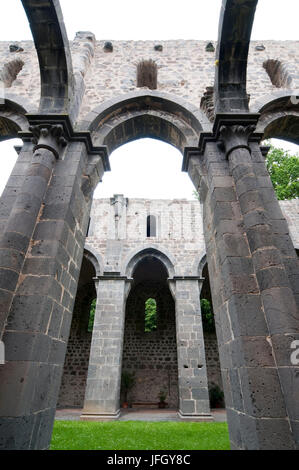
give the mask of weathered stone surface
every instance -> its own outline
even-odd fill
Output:
[[[92,32],[79,32],[70,46],[67,38],[59,2],[50,0],[36,8],[33,1],[22,0],[32,31],[37,53],[32,42],[20,42],[20,58],[12,61],[8,43],[0,43],[1,75],[6,90],[0,113],[0,134],[3,139],[15,136],[20,129],[25,143],[1,201],[0,210],[0,293],[1,335],[6,342],[8,362],[0,368],[1,448],[44,449],[49,445],[68,337],[71,329],[70,349],[79,340],[71,324],[93,191],[109,166],[106,154],[129,141],[143,137],[160,138],[184,152],[184,164],[201,196],[204,228],[198,203],[172,201],[165,210],[156,203],[157,237],[146,237],[146,219],[153,207],[139,207],[134,214],[124,200],[114,197],[114,207],[106,209],[111,221],[103,228],[103,241],[88,237],[98,265],[95,269],[101,285],[92,342],[85,412],[117,417],[118,411],[126,300],[134,273],[146,250],[165,266],[171,292],[176,301],[178,392],[181,416],[208,414],[208,379],[200,311],[199,281],[203,271],[203,255],[206,248],[232,448],[247,449],[294,449],[298,444],[297,369],[287,362],[281,348],[298,333],[298,264],[294,246],[298,248],[298,232],[286,224],[263,161],[267,149],[259,150],[261,137],[281,137],[298,143],[298,110],[291,96],[299,87],[296,43],[265,42],[266,54],[250,37],[257,0],[223,0],[216,59],[206,50],[204,41],[161,41],[162,53],[154,49],[156,42],[115,41],[112,55],[105,52],[104,41],[97,42]],[[51,126],[53,113],[63,121],[66,135]],[[76,399],[81,403],[86,371],[82,370],[82,379]],[[82,351],[86,357],[89,345],[84,337]],[[295,228],[298,214],[286,222]],[[172,349],[174,353],[174,328],[172,324]],[[105,147],[94,148],[92,140]],[[140,82],[137,71],[145,72]],[[39,115],[34,115],[40,98]]]

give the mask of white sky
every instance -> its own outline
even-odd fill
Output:
[[[217,39],[219,15],[222,0],[153,0],[149,3],[141,0],[87,0],[83,2],[76,0],[61,0],[61,4],[69,39],[73,39],[77,31],[92,31],[98,40],[149,40],[186,39],[213,40]],[[193,186],[187,175],[181,172],[182,157],[179,151],[168,145],[148,138],[130,143],[116,150],[110,157],[112,172],[105,174],[103,182],[96,190],[95,197],[109,197],[116,193],[122,193],[129,197],[172,198],[192,198]],[[298,40],[299,0],[259,0],[254,26],[252,40]],[[20,0],[2,1],[0,24],[0,41],[16,41],[32,39],[27,20]],[[20,142],[10,141],[0,144],[2,161],[0,177],[0,195],[4,187],[16,159],[12,146]],[[279,146],[288,149],[293,153],[298,151],[298,147],[279,140]]]

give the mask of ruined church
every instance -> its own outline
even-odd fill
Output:
[[[115,420],[120,416],[122,371],[134,371],[137,376],[132,400],[137,403],[155,402],[161,388],[166,389],[169,406],[176,409],[181,420],[211,419],[209,389],[214,382],[223,389],[232,450],[299,449],[299,365],[291,361],[293,346],[299,339],[298,200],[278,202],[264,161],[269,149],[263,141],[275,137],[299,144],[298,41],[250,41],[257,0],[222,0],[218,41],[126,41],[98,40],[92,32],[78,32],[73,40],[68,40],[59,0],[40,1],[22,0],[34,41],[0,42],[0,140],[20,137],[24,144],[17,149],[19,156],[0,200],[0,340],[5,349],[5,363],[0,365],[0,449],[49,449],[57,406],[77,406],[82,408],[82,419]],[[159,139],[176,147],[182,153],[182,170],[188,173],[201,201],[128,199],[125,194],[115,194],[109,199],[93,199],[94,190],[110,170],[109,155],[120,146],[143,137]],[[215,333],[204,332],[200,301],[209,298],[214,313]],[[155,329],[147,332],[145,325],[145,305],[149,298],[156,304]],[[91,303],[96,303],[93,324],[89,325]]]

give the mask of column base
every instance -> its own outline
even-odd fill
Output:
[[[214,421],[214,417],[210,414],[185,414],[180,411],[178,411],[178,416],[181,420],[186,421],[194,421],[209,422]]]
[[[105,414],[101,413],[84,413],[84,411],[80,417],[80,420],[85,421],[109,421],[118,420],[120,416],[120,410],[119,410],[115,413],[109,413]]]

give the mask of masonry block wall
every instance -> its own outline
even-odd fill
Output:
[[[115,217],[115,198],[94,199],[91,211],[91,218],[89,232],[86,241],[86,248],[90,247],[101,256],[104,271],[122,271],[131,254],[148,246],[152,246],[170,254],[174,261],[178,275],[192,275],[196,271],[201,260],[205,253],[205,244],[203,234],[203,223],[201,213],[201,206],[198,201],[176,200],[127,199],[121,195],[121,209],[119,216]],[[289,226],[294,245],[299,249],[299,200],[280,201],[280,206]],[[147,215],[155,215],[157,222],[157,237],[147,237]]]
[[[204,333],[205,351],[207,368],[207,372],[209,388],[214,384],[218,385],[222,391],[223,389],[219,355],[217,339],[216,334],[210,333]]]
[[[127,199],[122,196],[121,208],[117,217],[115,213],[115,198],[107,199],[94,199],[92,207],[90,229],[85,245],[92,247],[95,252],[100,254],[103,259],[103,271],[122,271],[131,254],[148,245],[170,253],[174,260],[178,275],[190,275],[194,273],[194,266],[198,260],[195,272],[200,261],[200,253],[205,254],[200,204],[196,201],[178,200],[163,200]],[[147,237],[147,215],[152,215],[156,217],[157,227],[157,237]]]
[[[86,242],[87,249],[92,249],[93,253],[100,256],[105,271],[122,271],[133,252],[152,246],[171,255],[179,275],[196,273],[200,260],[197,253],[205,254],[202,221],[199,202],[184,200],[161,200],[127,199],[122,195],[107,199],[95,199],[93,202],[89,232]],[[173,311],[165,312],[167,321],[159,332],[145,333],[143,328],[144,298],[140,306],[140,297],[130,295],[127,301],[123,359],[123,369],[137,371],[137,381],[130,398],[137,402],[148,402],[154,400],[162,385],[170,390],[169,405],[175,407],[177,402],[177,365],[175,331]],[[72,328],[69,345],[69,351],[65,365],[65,375],[73,374],[71,382],[64,377],[60,398],[60,405],[75,406],[82,401],[84,382],[79,379],[85,377],[88,361],[88,352],[90,338],[84,329],[74,335]],[[209,387],[213,383],[222,386],[217,339],[215,334],[207,333],[204,336]],[[299,200],[279,202],[285,217],[288,222],[294,245],[299,247],[298,219],[299,215]],[[157,237],[146,237],[146,221],[149,214],[155,214],[157,221]],[[119,215],[115,218],[115,204],[116,200],[120,205]],[[84,345],[84,351],[80,360],[76,360],[78,353]],[[75,371],[69,367],[73,368],[73,360],[76,364]],[[81,399],[77,400],[77,392]],[[62,401],[62,397],[69,399]]]
[[[159,289],[159,293],[155,297],[157,304],[157,330],[149,332],[144,331],[145,326],[144,322],[145,312],[145,298],[150,295],[147,286],[141,283],[136,289],[132,290],[127,302],[123,360],[123,369],[131,372],[135,372],[136,380],[135,385],[130,394],[130,401],[138,403],[154,403],[153,408],[157,408],[158,396],[160,390],[165,390],[167,394],[166,400],[169,407],[177,409],[178,405],[178,375],[177,352],[175,320],[175,308],[174,301],[167,286]]]
[[[185,152],[184,169],[188,167],[189,152],[211,128],[215,102],[217,113],[237,113],[242,125],[220,128],[226,153],[215,143],[220,133],[213,135],[205,154],[210,179],[200,187],[212,197],[205,207],[205,235],[215,307],[221,320],[219,335],[222,370],[231,370],[231,382],[243,359],[248,370],[257,359],[253,385],[243,373],[244,415],[236,382],[226,388],[226,401],[233,412],[228,415],[232,448],[298,448],[298,408],[294,399],[296,372],[280,354],[280,341],[285,341],[284,333],[297,335],[295,309],[297,260],[256,140],[250,141],[250,153],[239,134],[251,128],[239,113],[243,110],[247,115],[247,92],[250,99],[250,113],[262,112],[254,138],[277,136],[298,142],[298,112],[290,97],[298,87],[298,42],[251,42],[247,71],[248,85],[245,91],[246,45],[244,33],[249,42],[250,31],[244,31],[241,20],[244,10],[253,12],[257,0],[245,2],[224,1],[221,47],[230,57],[219,54],[218,73],[214,46],[206,50],[206,41],[186,41],[146,42],[113,41],[113,48],[108,48],[90,32],[79,32],[69,48],[58,2],[44,2],[38,12],[32,2],[24,3],[40,55],[41,75],[33,42],[26,41],[13,48],[9,42],[0,44],[0,84],[6,99],[1,106],[1,138],[15,137],[20,128],[25,143],[1,203],[0,219],[3,226],[0,284],[5,297],[1,307],[1,329],[6,346],[8,362],[1,371],[0,409],[2,417],[0,448],[39,449],[48,448],[72,316],[93,190],[109,166],[105,155],[123,143],[144,136],[162,139]],[[199,204],[183,201],[136,201],[135,205],[119,196],[103,202],[99,226],[108,218],[99,238],[96,233],[97,223],[91,229],[87,243],[99,262],[97,285],[98,302],[93,332],[84,412],[119,416],[120,377],[125,326],[125,306],[130,280],[126,277],[129,260],[144,248],[160,250],[173,266],[171,292],[178,293],[176,307],[180,413],[208,412],[206,373],[199,301],[200,286],[198,267],[205,250]],[[262,310],[256,310],[256,291],[271,323],[263,329],[256,325],[249,331],[256,334],[265,354],[266,365],[259,363],[258,350],[251,350],[249,357],[233,350],[227,355],[226,345],[253,347],[240,333],[235,325],[225,324],[226,314],[247,313],[248,308],[232,294],[237,287],[243,289],[252,312],[262,321]],[[144,61],[150,61],[157,72],[157,82],[148,87],[138,87],[137,73]],[[235,244],[241,262],[247,266],[249,283],[233,284],[241,266],[222,265],[225,258],[235,257]],[[294,244],[298,249],[298,236],[293,224],[297,219],[288,203],[284,206]],[[195,175],[203,160],[193,153],[190,175],[197,189],[202,174]],[[146,237],[146,220],[148,215],[156,216],[157,236]],[[262,371],[274,403],[269,404],[260,386]],[[217,80],[224,70],[234,79],[236,93],[230,93],[229,79]],[[234,42],[231,38],[226,12],[233,12]],[[266,246],[274,267],[268,268],[266,257],[256,252]],[[265,209],[266,220],[257,228],[258,207]],[[269,333],[275,353],[275,364],[268,357]],[[243,141],[242,150],[231,147],[230,136]],[[268,408],[271,404],[271,423],[278,432],[269,433]],[[272,386],[272,373],[280,374],[280,386]],[[229,178],[214,180],[214,163],[217,171]],[[239,171],[241,166],[249,177],[243,185]],[[273,305],[278,308],[283,320],[273,313]],[[237,223],[244,219],[246,234]],[[10,255],[13,248],[18,255],[18,262]],[[49,27],[49,36],[42,33],[45,24]],[[238,363],[231,366],[228,362],[230,356]],[[89,135],[78,130],[91,130],[92,144]],[[229,304],[220,305],[222,294]],[[227,218],[230,224],[218,225]],[[19,396],[17,411],[14,396]],[[94,148],[106,143],[108,148]],[[229,8],[236,2],[240,8]],[[252,113],[249,122],[256,122]],[[252,210],[254,218],[246,217]],[[253,400],[251,391],[259,396]]]
[[[114,98],[116,94],[121,95],[137,90],[137,67],[140,62],[151,59],[157,64],[158,72],[157,90],[172,94],[185,99],[199,107],[207,86],[213,86],[215,63],[215,53],[206,51],[207,41],[184,40],[160,41],[113,41],[113,52],[107,52],[104,47],[106,41],[102,40],[97,41],[91,32],[79,32],[70,44],[74,65],[74,74],[83,76],[85,85],[85,92],[79,116],[80,120],[101,103]],[[250,104],[253,108],[255,103],[266,94],[270,95],[280,87],[299,88],[299,82],[295,72],[298,59],[298,41],[263,41],[264,49],[257,51],[256,47],[261,45],[261,41],[251,41],[248,64],[248,92],[251,96]],[[11,53],[9,47],[12,42],[0,42],[0,64],[7,64],[16,59],[24,61],[24,66],[7,90],[29,100],[36,109],[39,101],[40,81],[37,57],[33,42],[29,41],[22,41],[18,43],[24,51]],[[263,64],[270,60],[279,60],[284,66],[282,73],[290,79],[282,83],[276,78],[272,82]],[[162,45],[162,51],[154,50],[157,44]]]

